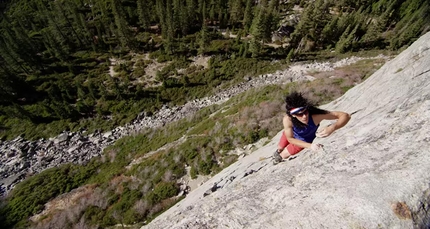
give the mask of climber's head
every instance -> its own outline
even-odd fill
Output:
[[[313,115],[314,114],[323,114],[327,113],[327,111],[317,108],[315,104],[311,102],[300,93],[296,92],[293,92],[288,95],[287,95],[285,100],[286,104],[287,115],[289,115],[292,119],[294,125],[299,127],[303,127],[306,126],[309,120],[309,116]]]

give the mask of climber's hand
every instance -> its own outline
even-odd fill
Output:
[[[312,143],[311,146],[311,150],[316,151],[317,151],[323,148],[323,145],[318,143]]]
[[[316,136],[322,138],[326,137],[330,135],[335,131],[335,127],[332,125],[330,126],[325,127],[323,130],[322,130],[316,133]]]

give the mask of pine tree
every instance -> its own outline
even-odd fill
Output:
[[[0,55],[0,105],[7,105],[11,103],[15,98],[17,94],[15,79],[16,77],[15,73],[13,72],[5,62],[3,58]]]
[[[14,21],[14,23],[9,23],[9,25],[12,25],[12,29],[14,33],[14,43],[18,44],[18,49],[16,50],[19,55],[19,58],[23,60],[28,67],[34,72],[35,68],[42,69],[44,68],[41,62],[42,62],[41,58],[36,54],[39,53],[38,46],[39,45],[28,36],[29,32],[24,26],[24,23],[22,19],[17,17]],[[7,21],[6,17],[3,19]]]
[[[173,35],[175,35],[179,32],[182,31],[182,26],[181,21],[182,23],[181,16],[181,11],[183,11],[183,4],[179,1],[181,0],[173,0],[172,18],[173,22],[172,21],[173,27],[173,31],[174,31]]]
[[[92,42],[95,35],[94,31],[90,29],[89,23],[87,23],[86,18],[86,14],[79,9],[85,8],[88,9],[88,5],[84,5],[84,3],[80,1],[79,2],[81,3],[77,4],[70,4],[73,2],[71,2],[67,5],[69,9],[73,12],[71,12],[71,16],[77,29],[78,36],[81,36],[82,42],[87,45],[88,45],[95,42]],[[90,9],[92,8],[91,6]]]
[[[245,47],[244,48],[245,44],[246,43],[242,43],[239,48],[238,55],[239,56],[243,56],[244,55]]]
[[[197,13],[198,5],[195,0],[186,0],[187,10],[187,14],[189,19],[189,23],[188,25],[200,24],[201,22],[200,18],[199,18]]]
[[[216,5],[216,0],[212,0],[210,1],[209,12],[209,17],[210,21],[216,21],[217,19],[216,14],[217,10],[216,12],[217,3]]]
[[[270,4],[267,9],[264,10],[266,11],[264,21],[265,19],[264,25],[265,23],[264,39],[265,41],[269,41],[271,40],[272,32],[276,30],[278,28],[278,24],[280,20],[280,17],[278,11],[278,7],[279,1],[271,1]]]
[[[233,25],[242,21],[243,17],[243,11],[242,0],[230,0],[229,3],[229,4],[230,24]]]
[[[162,37],[165,38],[168,36],[168,27],[166,17],[165,18],[166,13],[166,9],[164,1],[157,1],[156,10],[158,17],[159,22],[160,24]]]
[[[268,5],[268,1],[270,0],[260,0],[259,3],[261,7],[266,8]]]
[[[190,31],[192,26],[191,21],[191,19],[188,13],[187,14],[187,9],[185,5],[182,3],[180,4],[179,13],[179,17],[181,28],[181,32],[183,36],[187,35]]]
[[[420,33],[422,29],[425,24],[424,20],[420,18],[412,22],[399,34],[391,39],[390,41],[390,45],[389,47],[394,50],[395,50],[402,47],[402,46],[407,45],[411,43],[421,35]]]
[[[327,2],[323,0],[318,0],[315,2],[315,6],[316,5],[312,16],[314,21],[314,22],[312,26],[311,33],[309,34],[312,39],[317,47],[320,47],[324,45],[324,40],[322,34],[322,32],[327,24],[331,21],[331,17],[330,15],[328,2]]]
[[[6,114],[6,116],[10,117],[19,118],[17,119],[31,120],[33,117],[33,115],[31,114],[25,109],[20,105],[14,102],[12,102],[10,106],[6,107],[5,111],[4,111]]]
[[[204,23],[204,20],[208,19],[206,17],[207,14],[206,9],[207,11],[206,4],[206,0],[198,0],[198,13],[202,20],[202,23]]]
[[[244,49],[242,57],[245,58],[246,58],[249,52],[249,43],[244,43]]]
[[[251,35],[254,37],[256,41],[263,42],[263,41],[265,34],[265,25],[266,27],[265,20],[265,9],[259,6],[256,9],[256,15],[253,20],[250,30]]]
[[[122,48],[126,48],[127,47],[132,48],[134,47],[133,40],[132,42],[133,37],[128,27],[128,26],[122,6],[120,0],[111,0],[112,6],[112,12],[114,16],[115,26],[116,26],[115,31],[115,32],[118,37],[119,41],[122,46]]]
[[[250,42],[249,47],[249,51],[252,55],[253,58],[257,57],[261,54],[262,48],[262,44],[260,40],[258,40],[254,37],[253,37]]]
[[[199,40],[198,45],[199,43],[199,48],[198,53],[200,54],[204,54],[206,52],[207,46],[208,46],[210,42],[209,37],[209,33],[208,28],[206,24],[203,24],[202,28],[199,35]]]
[[[28,74],[30,72],[29,71],[20,57],[19,53],[17,52],[19,48],[18,45],[15,41],[11,34],[13,32],[9,30],[11,29],[6,28],[3,32],[3,38],[0,42],[0,54],[3,58],[12,68],[13,69],[18,72],[20,71],[24,72]]]
[[[276,14],[276,12],[270,13],[269,8],[265,7],[266,3],[263,3],[255,8],[255,15],[256,15],[253,19],[253,21],[250,29],[250,33],[253,37],[250,43],[249,50],[252,54],[253,57],[260,55],[264,42],[270,41],[271,37],[272,31],[276,28],[278,21]]]
[[[319,48],[323,46],[323,38],[322,33],[327,24],[331,21],[329,10],[329,6],[327,1],[321,0],[317,0],[312,4],[308,4],[302,14],[301,19],[295,30],[291,35],[291,39],[290,43],[292,47],[297,47],[300,41],[301,44],[306,43],[309,41],[313,42],[315,47]],[[306,37],[306,41],[302,39]]]
[[[77,93],[77,99],[82,100],[84,100],[87,96],[87,92],[86,94],[84,87],[79,83],[77,81],[75,85],[77,90],[76,95]]]
[[[290,46],[295,47],[297,47],[302,38],[306,36],[312,27],[312,21],[311,14],[313,11],[314,4],[310,4],[307,8],[305,8],[301,16],[300,22],[298,24],[295,28],[294,32],[291,35]]]
[[[351,30],[353,31],[349,32],[351,27],[349,25],[348,27],[342,35],[336,45],[336,51],[340,53],[344,53],[348,51],[351,51],[355,44],[356,44],[357,40],[356,34],[358,29],[360,26],[360,24],[358,24]]]
[[[107,5],[105,4],[109,2],[99,1],[95,1],[93,6],[91,8],[94,25],[97,32],[97,38],[94,42],[98,43],[101,47],[108,48],[110,44],[112,44],[113,31],[111,28],[112,23],[113,25],[113,20],[111,16],[110,10],[107,9]]]
[[[242,22],[243,25],[245,30],[245,33],[248,33],[252,24],[253,18],[253,14],[252,10],[253,8],[253,0],[247,0],[246,5],[246,7],[244,13],[244,18]]]
[[[117,78],[113,77],[109,77],[110,85],[110,91],[112,91],[113,95],[116,99],[123,99],[123,96],[122,91]]]
[[[428,1],[420,0],[411,0],[403,3],[398,11],[399,18],[395,18],[398,22],[395,27],[389,40],[390,45],[388,46],[392,49],[397,49],[403,46],[408,44],[414,40],[418,37],[423,33],[423,29],[428,31],[428,26],[430,23],[430,4]]]
[[[370,19],[370,22],[366,29],[366,32],[362,38],[361,41],[365,43],[367,46],[379,40],[381,34],[385,28],[385,22],[380,21],[382,20],[374,19]]]
[[[219,5],[218,8],[218,20],[220,28],[223,28],[227,27],[228,23],[228,13],[226,8],[221,5]]]
[[[89,94],[90,95],[92,99],[98,99],[100,97],[99,94],[99,90],[96,85],[96,84],[93,79],[92,81],[91,79],[87,81],[89,82],[88,83],[87,88],[88,88]]]
[[[279,3],[281,1],[277,0],[272,0],[271,2],[270,0],[269,8],[270,12],[275,13],[279,12],[278,11]]]
[[[294,48],[291,48],[289,52],[288,51],[287,59],[286,57],[287,62],[292,62],[294,61],[295,53]]]
[[[56,47],[55,52],[57,53],[57,57],[65,61],[70,53],[73,43],[70,39],[71,37],[66,34],[64,28],[62,28],[58,22],[59,20],[55,17],[54,13],[47,8],[44,2],[40,0],[37,3],[38,9],[43,16],[48,25],[47,30],[49,34],[48,35],[52,42],[55,40],[56,45],[50,47]]]
[[[141,26],[142,29],[147,30],[149,29],[150,25],[150,13],[152,9],[151,10],[151,5],[147,3],[145,3],[145,0],[137,0],[137,7],[139,18],[139,22]]]
[[[168,37],[172,42],[175,37],[176,29],[176,23],[174,17],[174,12],[173,7],[172,0],[166,0],[166,14],[163,16],[166,17],[167,29],[167,35]]]
[[[60,17],[61,15],[61,24],[65,24],[65,26],[63,26],[63,28],[72,30],[71,31],[71,33],[78,43],[78,47],[82,47],[84,46],[84,42],[81,39],[81,37],[86,37],[82,35],[84,34],[78,34],[77,29],[74,28],[74,25],[68,17],[68,16],[63,8],[63,5],[64,3],[60,1],[56,1],[52,4],[54,4],[55,14],[57,15],[58,19],[59,22],[60,20],[59,16]],[[69,5],[68,8],[68,9],[72,9],[73,7]],[[77,20],[79,19],[75,18],[75,22],[77,22]]]

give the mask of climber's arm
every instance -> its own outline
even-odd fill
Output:
[[[323,114],[313,115],[315,124],[319,124],[322,120],[338,120],[333,124],[331,125],[326,127],[322,130],[316,133],[317,138],[318,137],[326,137],[332,134],[336,130],[341,128],[347,124],[351,117],[348,113],[343,112],[339,111],[331,111],[327,114]]]

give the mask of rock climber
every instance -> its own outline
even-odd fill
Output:
[[[287,111],[283,118],[283,123],[284,129],[276,151],[273,156],[275,165],[276,164],[289,157],[298,153],[305,148],[309,148],[316,152],[324,146],[317,143],[313,143],[313,140],[317,137],[321,137],[323,138],[328,136],[338,129],[346,125],[350,119],[350,115],[347,113],[339,111],[329,111],[318,108],[300,93],[296,92],[291,92],[285,99]],[[336,122],[322,129],[317,132],[319,125],[322,120],[337,120]]]

